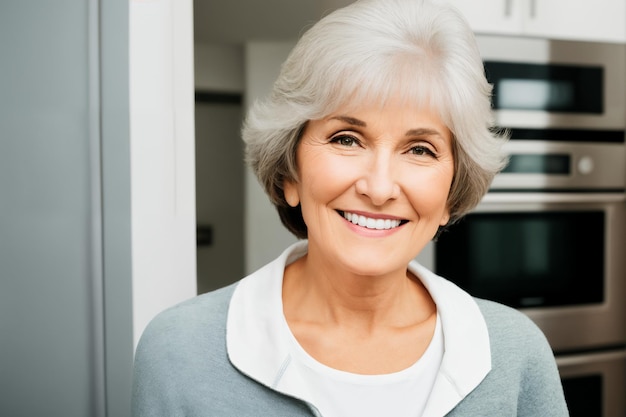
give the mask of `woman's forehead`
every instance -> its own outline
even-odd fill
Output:
[[[339,115],[347,115],[360,113],[364,110],[378,109],[382,111],[387,107],[406,107],[417,113],[426,112],[432,113],[439,117],[449,129],[449,113],[443,104],[443,100],[434,98],[431,94],[425,91],[414,94],[403,94],[399,89],[393,89],[386,91],[381,91],[361,89],[347,93],[342,99],[338,96],[331,104],[326,106],[323,113],[317,119],[323,119]]]

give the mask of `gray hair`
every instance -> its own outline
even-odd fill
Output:
[[[307,230],[299,207],[290,207],[284,198],[283,187],[286,180],[298,181],[296,150],[302,132],[308,121],[323,118],[342,106],[356,106],[365,101],[382,103],[393,97],[400,97],[410,103],[434,108],[453,135],[455,172],[447,203],[450,214],[450,225],[475,207],[487,191],[494,177],[507,162],[501,148],[506,136],[495,130],[490,98],[492,89],[485,77],[483,65],[472,31],[462,16],[450,6],[429,0],[359,0],[327,15],[305,32],[287,58],[269,96],[264,100],[255,102],[249,111],[243,126],[242,135],[246,145],[246,159],[277,210],[284,225],[299,238],[306,238]]]

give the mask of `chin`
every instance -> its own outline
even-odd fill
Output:
[[[347,271],[356,275],[369,276],[373,277],[386,275],[400,271],[405,271],[410,260],[405,262],[397,259],[392,259],[388,256],[384,257],[387,259],[381,259],[381,254],[374,256],[353,258],[348,260],[344,260],[343,266]]]

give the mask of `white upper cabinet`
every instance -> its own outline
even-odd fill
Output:
[[[476,33],[489,34],[505,34],[518,35],[522,33],[524,24],[523,19],[524,15],[523,4],[528,0],[448,0],[448,2],[456,6],[464,15]]]
[[[523,35],[557,39],[608,42],[626,42],[626,0],[448,0],[453,4],[465,15],[476,33],[485,34]]]

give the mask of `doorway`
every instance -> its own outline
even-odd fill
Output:
[[[196,149],[196,207],[197,229],[197,293],[201,294],[227,285],[243,277],[244,269],[244,172],[243,145],[240,135],[243,110],[241,94],[200,92],[196,91],[195,111]]]

